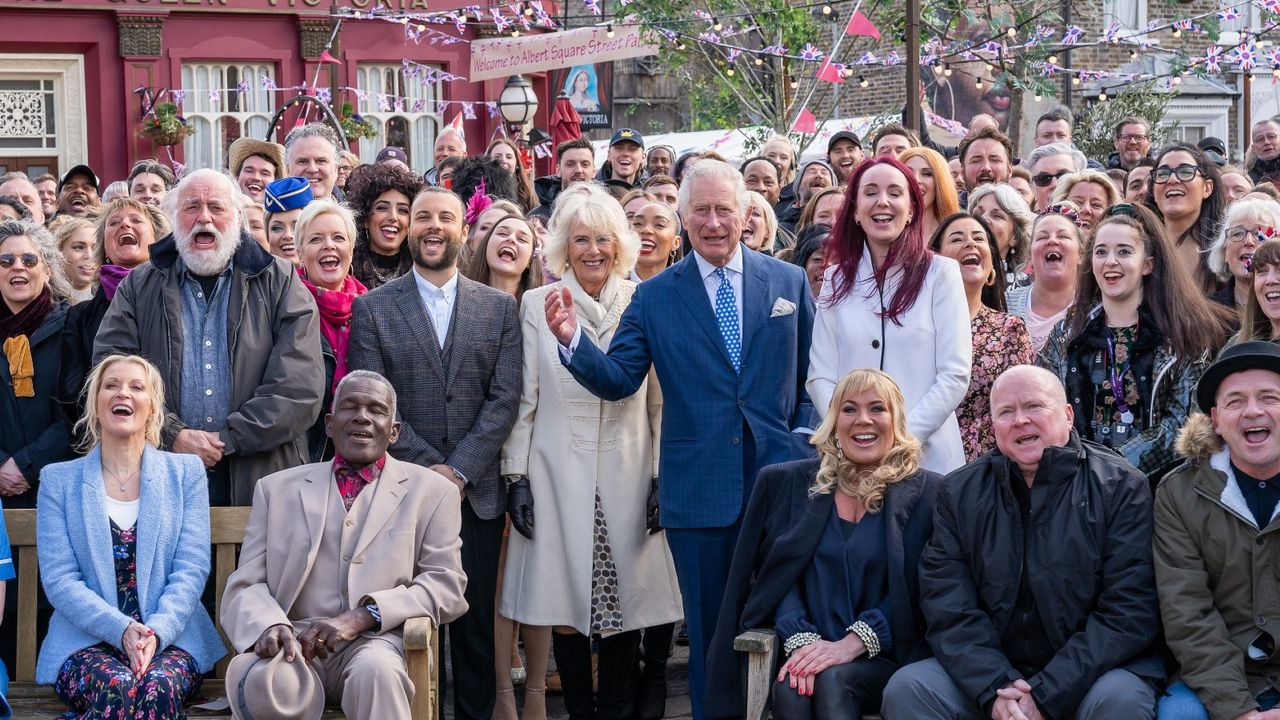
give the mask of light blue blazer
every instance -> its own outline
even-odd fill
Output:
[[[65,659],[78,650],[103,642],[119,648],[123,633],[132,620],[118,610],[112,539],[102,478],[100,449],[96,448],[83,458],[47,466],[41,473],[37,509],[37,544],[43,586],[55,610],[37,660],[36,682],[52,685]],[[143,453],[136,551],[137,590],[143,622],[158,634],[161,650],[174,644],[192,655],[201,671],[209,671],[227,651],[200,599],[210,571],[210,532],[206,472],[197,456],[168,453],[147,446]]]

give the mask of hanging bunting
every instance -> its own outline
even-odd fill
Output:
[[[798,133],[811,134],[816,132],[817,126],[816,118],[811,111],[807,108],[802,108],[792,127],[792,131]]]
[[[881,34],[877,27],[859,10],[854,13],[845,29],[845,34],[850,35],[871,37],[877,41],[881,41]]]

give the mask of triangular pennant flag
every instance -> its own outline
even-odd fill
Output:
[[[849,35],[858,35],[869,36],[878,41],[882,38],[880,32],[872,22],[859,10],[854,13],[847,26],[845,32]]]
[[[843,83],[844,79],[840,70],[828,58],[823,61],[816,75],[817,79],[833,83]]]
[[[801,110],[792,127],[793,131],[806,134],[812,134],[816,132],[817,127],[816,118],[806,107]]]
[[[454,117],[447,127],[449,127],[455,130],[460,134],[464,132],[463,119],[463,112],[459,111]]]
[[[336,58],[330,53],[328,49],[322,51],[319,59],[321,63],[342,64],[341,61]]]

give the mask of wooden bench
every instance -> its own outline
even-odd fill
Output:
[[[50,687],[35,685],[35,669],[38,650],[37,625],[37,586],[39,582],[39,567],[36,546],[36,511],[27,509],[3,510],[13,555],[18,561],[17,593],[17,659],[14,682],[10,684],[9,696],[19,717],[23,700],[46,700],[54,697]],[[413,720],[437,720],[438,691],[437,683],[438,635],[432,619],[411,618],[404,624],[403,635],[408,674],[416,689],[412,704]],[[210,522],[216,603],[219,607],[228,579],[236,565],[236,551],[243,538],[250,512],[248,507],[211,508]],[[225,696],[225,689],[221,681],[234,650],[228,645],[228,656],[218,663],[213,678],[206,678],[200,692],[207,697]],[[8,602],[13,602],[15,594],[11,583],[6,594]],[[222,630],[219,618],[213,617],[220,634]]]
[[[758,628],[745,631],[737,636],[734,641],[734,650],[748,654],[747,703],[747,709],[745,720],[767,720],[770,696],[776,675],[775,662],[779,644],[773,628]],[[864,715],[864,720],[880,720],[878,715]]]

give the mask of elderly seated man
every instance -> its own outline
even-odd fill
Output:
[[[1159,622],[1151,548],[1152,504],[1147,478],[1112,451],[1080,439],[1072,429],[1073,411],[1057,378],[1045,370],[1026,365],[1010,368],[992,385],[991,406],[997,448],[944,478],[937,497],[934,534],[921,559],[920,576],[921,607],[928,625],[927,638],[936,658],[908,665],[896,673],[886,688],[882,712],[886,720],[962,719],[1025,720],[1149,720],[1155,716],[1156,684],[1163,680],[1163,665],[1156,650]]]
[[[399,435],[394,388],[378,373],[356,370],[345,376],[336,389],[332,412],[324,420],[338,455],[332,461],[306,465],[269,475],[258,484],[237,570],[229,577],[221,610],[223,628],[238,654],[228,667],[226,684],[234,715],[241,720],[272,718],[318,719],[326,702],[340,705],[346,717],[358,720],[408,719],[414,688],[406,672],[401,626],[409,618],[426,616],[441,625],[466,612],[459,537],[461,496],[454,484],[433,471],[389,457],[386,449]]]
[[[1172,720],[1204,719],[1275,720],[1280,717],[1280,658],[1275,655],[1280,618],[1280,539],[1277,512],[1280,508],[1280,346],[1269,342],[1247,342],[1230,347],[1205,371],[1197,387],[1197,403],[1204,414],[1190,416],[1179,438],[1179,451],[1189,460],[1165,478],[1156,492],[1154,553],[1158,593],[1168,646],[1181,666],[1181,680],[1160,701],[1160,718]]]

